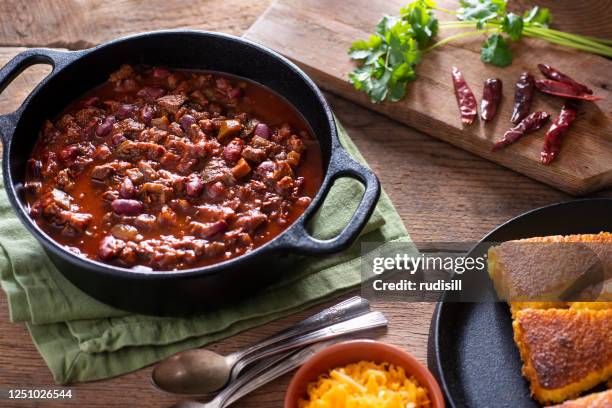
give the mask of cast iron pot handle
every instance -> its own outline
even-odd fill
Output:
[[[321,187],[322,195],[316,206],[309,207],[304,217],[292,228],[290,233],[285,238],[279,249],[284,250],[289,250],[299,253],[310,255],[319,255],[335,253],[348,248],[353,242],[364,227],[372,214],[380,196],[380,184],[378,179],[372,171],[354,160],[343,148],[339,147],[334,149],[330,164],[330,176],[327,182]],[[343,177],[352,177],[365,185],[365,191],[361,200],[351,219],[341,232],[335,237],[327,240],[323,240],[312,237],[308,232],[305,225],[313,216],[324,201],[332,186],[334,181]]]
[[[78,52],[63,51],[41,48],[33,48],[20,53],[10,60],[5,66],[0,69],[0,93],[22,72],[30,66],[38,64],[47,64],[52,66],[53,70],[51,74],[58,69],[63,67],[82,54],[79,50]],[[0,135],[4,143],[8,142],[12,136],[17,121],[23,107],[20,107],[17,111],[4,115],[0,115]]]

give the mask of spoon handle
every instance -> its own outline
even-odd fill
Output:
[[[236,362],[256,353],[263,349],[296,336],[300,335],[343,321],[362,315],[370,310],[369,302],[365,299],[359,296],[355,296],[328,308],[302,321],[291,327],[250,346],[240,351],[233,353],[228,357],[234,359]],[[239,374],[239,370],[234,369],[233,374],[235,376]]]
[[[235,402],[256,389],[302,365],[307,360],[319,351],[339,341],[341,339],[333,339],[326,342],[316,343],[297,351],[264,361],[252,367],[219,394],[212,400],[206,403],[202,403],[195,401],[183,401],[172,408],[226,408]]]
[[[255,369],[260,365],[254,367],[240,377],[236,382],[236,387],[230,393],[228,389],[228,395],[224,402],[219,408],[225,408],[256,389],[300,366],[317,352],[325,348],[338,341],[340,339],[334,339],[326,342],[316,343],[306,347],[288,356],[284,355],[278,360],[283,360],[271,368],[266,367],[260,370]]]
[[[258,360],[290,350],[314,343],[365,330],[387,326],[388,322],[382,313],[378,312],[371,312],[364,315],[317,330],[294,337],[287,341],[262,349],[256,354],[248,355],[241,360],[236,364],[235,369],[240,370],[252,363]]]

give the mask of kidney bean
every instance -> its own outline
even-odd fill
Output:
[[[267,124],[262,123],[258,123],[260,124],[257,124],[254,131],[254,135],[266,139],[270,139],[271,135],[271,131]]]
[[[168,77],[171,73],[167,68],[158,66],[153,68],[152,74],[154,78],[162,79]]]
[[[125,177],[120,187],[119,193],[121,198],[127,199],[133,197],[135,193],[135,190],[134,185],[132,181],[129,177]]]
[[[181,117],[180,121],[180,125],[183,130],[183,131],[188,132],[192,125],[196,123],[196,122],[195,118],[191,115],[190,114],[186,114]]]
[[[118,134],[114,134],[111,139],[111,142],[113,146],[117,146],[127,140],[123,133],[116,133]]]
[[[122,119],[126,118],[131,117],[135,114],[136,106],[129,104],[121,104],[116,112],[117,116]]]
[[[150,126],[154,114],[154,110],[151,106],[147,105],[143,106],[140,112],[140,118],[143,123],[145,123],[146,126]]]
[[[208,196],[212,198],[216,198],[222,195],[226,192],[226,189],[222,182],[216,182],[214,183],[210,183],[206,185],[206,191]]]
[[[96,134],[100,137],[106,136],[107,135],[111,132],[113,124],[115,123],[115,119],[111,116],[108,116],[110,117],[106,117],[97,127],[96,130]]]
[[[143,203],[137,200],[131,199],[116,199],[110,204],[114,212],[120,215],[136,216],[142,213],[144,209]]]
[[[198,197],[203,191],[205,186],[200,177],[196,175],[192,175],[188,180],[185,185],[185,191],[188,197]]]
[[[79,148],[75,145],[70,145],[62,149],[59,153],[59,157],[62,162],[65,166],[68,166],[78,157],[79,153]]]
[[[240,159],[244,143],[241,139],[235,138],[227,144],[224,148],[223,152],[223,156],[226,162],[230,164],[234,164]]]

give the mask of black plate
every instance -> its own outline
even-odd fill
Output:
[[[541,406],[530,397],[528,382],[521,375],[521,360],[513,339],[510,314],[507,304],[495,301],[496,296],[488,276],[472,277],[482,286],[486,301],[479,303],[454,303],[450,293],[444,293],[434,313],[429,340],[429,366],[438,379],[450,407],[467,407],[472,408],[489,407],[528,408]],[[531,211],[515,218],[502,225],[487,235],[470,251],[469,256],[480,256],[486,252],[490,243],[530,237],[560,234],[598,233],[602,231],[612,231],[612,199],[586,199],[557,204]]]

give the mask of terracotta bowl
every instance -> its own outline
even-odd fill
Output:
[[[398,347],[383,343],[370,340],[355,340],[336,344],[318,352],[299,369],[294,376],[289,386],[285,397],[284,408],[297,408],[299,399],[306,397],[307,384],[316,380],[321,375],[332,369],[361,361],[373,361],[378,363],[387,362],[404,368],[407,375],[413,375],[422,387],[427,388],[433,408],[444,408],[445,404],[443,396],[438,383],[428,369],[410,354]]]

